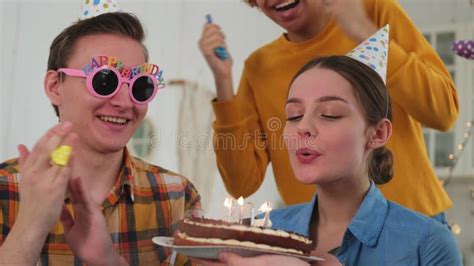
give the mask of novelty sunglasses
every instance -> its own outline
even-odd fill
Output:
[[[92,71],[86,71],[85,69],[91,70],[91,68],[78,69],[68,68],[61,68],[57,71],[69,76],[85,78],[88,90],[93,96],[104,99],[113,97],[118,93],[121,86],[126,82],[129,86],[129,95],[133,102],[137,104],[145,104],[151,101],[155,96],[158,89],[164,87],[161,79],[158,81],[156,76],[149,73],[138,73],[131,78],[130,77],[130,71],[123,71],[121,73],[107,64],[92,69]]]

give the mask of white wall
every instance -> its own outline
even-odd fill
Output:
[[[399,0],[399,2],[404,8],[418,27],[423,28],[443,25],[463,23],[474,23],[474,7],[469,6],[469,0]]]

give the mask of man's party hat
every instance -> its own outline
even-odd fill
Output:
[[[81,8],[81,13],[79,19],[79,20],[83,20],[97,16],[105,13],[116,12],[122,11],[121,10],[116,0],[84,0],[84,2]]]

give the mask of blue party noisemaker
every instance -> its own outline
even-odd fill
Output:
[[[224,47],[218,47],[214,49],[215,54],[222,60],[225,60],[229,58],[229,54],[228,53]],[[207,13],[206,18],[208,24],[213,23],[213,22],[212,18],[210,14],[208,14]]]

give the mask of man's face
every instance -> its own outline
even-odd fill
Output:
[[[318,23],[324,10],[324,6],[322,0],[255,0],[255,2],[258,7],[263,13],[277,24],[286,30],[290,33],[301,33],[307,31],[313,27]]]
[[[99,99],[88,92],[85,78],[67,76],[63,74],[63,81],[59,86],[59,94],[58,105],[61,121],[68,121],[72,122],[74,130],[80,136],[80,144],[102,153],[115,152],[122,150],[133,134],[143,119],[147,111],[148,104],[139,105],[133,102],[129,95],[129,84],[123,84],[116,95],[107,99]],[[97,34],[82,37],[76,42],[73,52],[66,67],[80,69],[90,63],[92,58],[102,55],[112,56],[120,60],[127,66],[135,66],[145,63],[145,59],[143,49],[140,43],[130,38],[118,35],[108,34]]]

